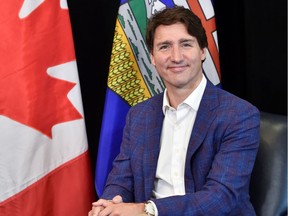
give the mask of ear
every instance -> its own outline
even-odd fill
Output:
[[[203,62],[206,58],[206,56],[207,48],[203,48],[202,50],[201,48],[201,59]]]
[[[154,57],[152,53],[148,54],[150,55],[150,59],[152,64],[155,66],[155,61]]]

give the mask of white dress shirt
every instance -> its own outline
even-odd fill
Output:
[[[207,81],[204,74],[201,81],[198,86],[176,109],[170,106],[169,100],[167,96],[167,90],[165,89],[163,100],[163,112],[165,116],[162,129],[160,145],[160,152],[157,165],[156,176],[154,183],[154,189],[152,194],[153,198],[161,198],[176,195],[185,195],[185,183],[184,178],[186,154],[189,141],[199,106],[202,97],[204,92]],[[156,216],[158,215],[157,208],[156,210]]]

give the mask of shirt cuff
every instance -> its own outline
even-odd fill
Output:
[[[149,202],[153,205],[155,212],[155,216],[158,216],[158,210],[156,205],[155,204],[152,200],[147,201]]]

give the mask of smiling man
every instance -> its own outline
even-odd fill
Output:
[[[255,215],[249,196],[249,183],[259,144],[259,128],[260,122],[258,109],[249,103],[213,85],[205,75],[202,69],[202,64],[205,59],[207,44],[207,36],[199,18],[187,8],[177,6],[173,8],[167,8],[155,14],[148,22],[146,34],[146,41],[150,54],[151,61],[165,84],[166,88],[164,92],[134,106],[130,109],[126,119],[120,153],[115,159],[102,196],[97,202],[93,203],[89,216],[118,215],[132,216],[141,214],[152,215],[171,215],[175,216],[192,215],[225,215],[246,216]]]

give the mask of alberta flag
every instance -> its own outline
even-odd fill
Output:
[[[88,149],[80,89],[68,8],[65,0],[10,0],[8,1],[1,1],[0,6],[0,90],[0,216],[42,216],[87,215],[95,198],[89,158]]]
[[[203,69],[210,81],[217,85],[220,83],[220,66],[218,52],[217,36],[213,5],[210,0],[154,0],[122,0],[119,9],[116,24],[111,58],[108,79],[108,86],[102,124],[96,168],[95,183],[96,189],[98,196],[102,195],[107,176],[112,167],[112,162],[119,152],[122,138],[122,132],[125,122],[125,117],[130,107],[163,91],[165,87],[161,79],[158,75],[154,67],[150,62],[149,53],[145,44],[145,31],[147,20],[154,13],[166,7],[174,7],[174,5],[181,5],[191,10],[199,16],[206,30],[209,46],[207,52],[207,56],[203,66]]]

